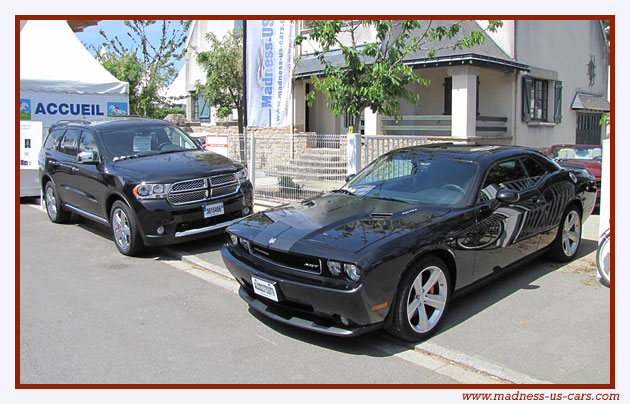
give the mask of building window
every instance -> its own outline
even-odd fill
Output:
[[[531,90],[531,100],[530,98],[531,105],[530,112],[531,116],[531,120],[540,121],[547,121],[548,115],[548,81],[535,79],[534,78],[533,83]]]
[[[555,81],[553,86],[550,86],[550,81],[548,80],[534,78],[526,75],[523,79],[522,119],[526,122],[534,121],[539,122],[550,122],[549,115],[549,97],[550,95],[549,88],[553,87],[554,92],[553,107],[553,122],[560,123],[561,119],[561,99],[562,81]]]
[[[192,94],[191,97],[192,102],[191,117],[191,121],[198,122],[210,122],[210,108],[207,101],[202,97],[200,97],[196,94]]]

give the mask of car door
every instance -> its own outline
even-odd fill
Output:
[[[513,157],[495,163],[489,167],[479,193],[476,212],[476,234],[470,238],[471,242],[476,249],[474,276],[476,280],[501,270],[538,250],[540,232],[546,217],[546,208],[545,201],[539,190],[540,177],[529,175],[523,163],[519,157]],[[518,192],[519,196],[518,201],[510,203],[499,202],[496,198],[497,193],[503,189],[510,189]]]
[[[543,158],[538,158],[538,163],[546,168],[546,174],[541,181],[539,188],[547,206],[547,216],[545,221],[542,226],[539,249],[546,247],[554,241],[564,212],[569,202],[575,198],[576,192],[575,183],[571,178],[569,171],[561,169]]]
[[[63,202],[71,205],[76,206],[78,199],[74,182],[74,171],[76,171],[75,165],[78,148],[79,137],[81,132],[77,129],[68,129],[65,133],[62,140],[55,160],[50,163],[55,172],[53,179],[56,185],[58,194]]]
[[[39,159],[39,165],[42,172],[45,172],[52,176],[55,183],[56,170],[59,164],[59,149],[61,141],[65,132],[65,129],[56,129],[51,131],[49,135],[46,138],[43,146],[40,152]]]
[[[88,130],[82,130],[79,140],[78,147],[78,155],[83,152],[92,152],[96,158],[95,161],[80,162],[76,158],[72,165],[73,166],[72,175],[73,190],[76,195],[75,199],[76,207],[86,212],[102,217],[104,211],[103,204],[107,187],[105,175],[102,169],[101,154],[96,134]]]

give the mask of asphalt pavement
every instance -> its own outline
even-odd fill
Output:
[[[565,266],[541,259],[523,267],[477,291],[455,300],[438,333],[430,340],[414,346],[400,343],[381,331],[349,340],[307,332],[270,321],[253,313],[236,293],[237,286],[224,267],[219,252],[224,237],[216,237],[149,251],[141,257],[131,258],[118,254],[107,228],[76,217],[70,225],[51,224],[43,211],[23,204],[20,211],[20,374],[22,383],[504,383],[608,383],[610,378],[610,291],[596,280],[594,259],[598,217],[593,215],[585,225],[579,259]]]
[[[559,264],[542,257],[512,272],[490,284],[453,302],[437,334],[429,340],[413,347],[418,351],[436,355],[509,380],[522,383],[532,382],[607,384],[610,380],[610,290],[597,280],[595,259],[598,236],[599,215],[591,215],[583,227],[582,242],[576,261],[566,264]],[[172,254],[193,264],[230,276],[223,263],[220,252],[225,237],[220,236],[168,247]]]
[[[21,384],[42,383],[176,383],[180,384],[283,383],[422,383],[489,383],[498,381],[467,368],[412,351],[408,352],[389,342],[367,338],[360,341],[317,335],[273,324],[252,314],[235,292],[235,282],[206,271],[201,271],[154,250],[133,259],[119,254],[106,227],[78,218],[65,226],[50,223],[45,212],[23,204],[20,208],[20,356],[20,380]]]

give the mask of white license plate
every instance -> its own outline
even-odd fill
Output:
[[[203,205],[203,209],[204,217],[205,218],[216,216],[224,214],[224,208],[223,201],[219,203],[213,204]]]
[[[263,280],[252,276],[251,278],[254,290],[255,293],[261,296],[265,297],[274,301],[278,302],[277,292],[275,287],[275,283]]]

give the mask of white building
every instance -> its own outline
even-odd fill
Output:
[[[199,122],[216,123],[216,117],[214,113],[214,109],[202,98],[197,96],[195,84],[198,82],[204,83],[206,75],[205,72],[196,62],[196,58],[199,53],[210,50],[210,45],[206,38],[207,33],[214,33],[218,38],[222,38],[225,34],[235,29],[242,29],[242,20],[194,20],[191,25],[186,43],[185,63],[176,80],[184,80],[183,90],[187,93],[188,97],[186,101],[186,117],[189,122]],[[181,81],[177,85],[181,89]],[[181,90],[173,92],[181,93]]]
[[[460,33],[456,37],[431,46],[446,49],[438,50],[435,57],[429,59],[424,51],[409,54],[404,60],[423,78],[432,81],[428,87],[416,85],[410,89],[420,94],[420,102],[416,105],[403,102],[400,109],[404,119],[398,123],[391,118],[372,113],[369,109],[364,112],[363,133],[368,134],[410,134],[434,136],[439,138],[496,141],[540,148],[559,143],[600,143],[601,129],[598,122],[602,112],[608,111],[607,91],[609,52],[600,20],[567,20],[555,21],[520,20],[506,22],[497,33],[485,34],[485,43],[469,49],[454,50],[449,46],[464,35],[482,28],[483,21],[463,21]],[[312,45],[306,42],[299,51],[301,59],[295,69],[293,130],[322,133],[345,133],[347,129],[345,116],[336,117],[327,109],[324,97],[318,96],[310,109],[304,101],[305,94],[312,89],[310,76],[321,72],[322,66],[315,56]],[[358,34],[359,41],[375,41],[375,34],[370,28],[361,28]],[[330,51],[327,59],[342,62],[340,51]],[[432,26],[448,24],[452,21],[433,21]],[[303,21],[297,30],[307,31]],[[425,28],[428,20],[421,23]]]
[[[455,38],[431,45],[438,50],[435,57],[429,58],[424,50],[407,55],[405,61],[423,78],[431,81],[428,87],[416,85],[411,89],[421,95],[417,105],[402,102],[401,109],[403,120],[399,122],[366,109],[361,130],[365,134],[427,135],[437,140],[472,140],[523,145],[541,149],[557,143],[599,143],[601,138],[599,116],[610,109],[607,94],[609,51],[600,20],[509,20],[495,33],[484,33],[485,43],[469,49],[453,50],[452,45],[461,37],[484,26],[484,21],[463,21],[460,32]],[[319,94],[311,108],[305,103],[305,94],[312,90],[311,75],[321,73],[322,66],[315,56],[312,44],[306,41],[295,51],[299,57],[294,76],[291,132],[347,133],[347,119],[343,116],[335,117],[327,107],[325,98]],[[204,80],[205,74],[195,61],[197,52],[208,50],[209,45],[205,38],[206,33],[213,32],[220,38],[231,29],[241,29],[242,21],[227,20],[205,21],[193,21],[187,44],[186,64],[181,73],[185,75],[185,89],[188,94],[187,119],[194,122],[217,122],[211,109],[195,93],[195,82]],[[361,27],[356,35],[360,42],[374,41],[376,36],[372,29]],[[343,58],[339,51],[331,50],[327,59],[341,62]],[[296,32],[308,31],[308,20],[296,23]],[[449,24],[453,21],[431,21],[433,26]],[[424,28],[429,21],[422,21]]]

